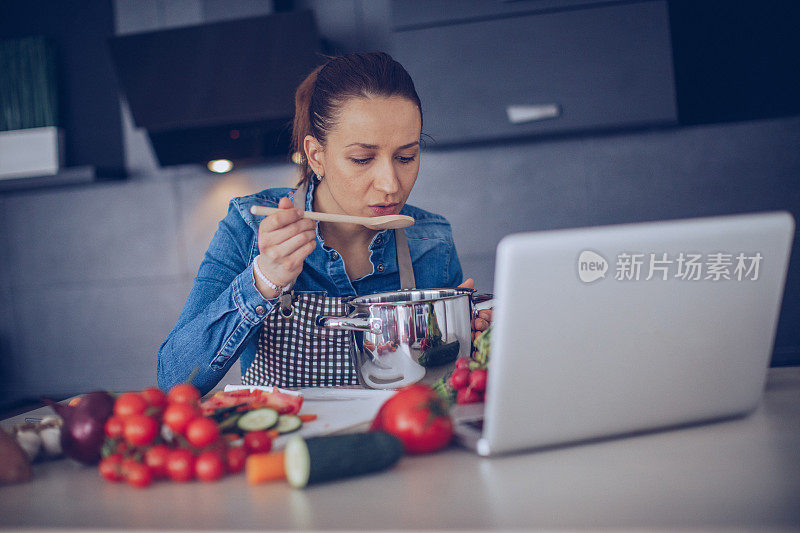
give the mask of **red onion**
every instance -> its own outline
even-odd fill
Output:
[[[44,399],[64,421],[61,431],[61,446],[66,456],[88,465],[95,464],[99,461],[101,454],[101,449],[105,439],[104,425],[106,421],[113,413],[114,399],[110,394],[104,391],[93,391],[82,396],[80,400],[76,406],[69,406]]]

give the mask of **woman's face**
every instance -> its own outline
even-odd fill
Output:
[[[312,169],[323,178],[315,196],[315,210],[362,216],[375,216],[398,213],[405,203],[413,187],[419,171],[421,124],[420,111],[414,103],[402,97],[355,97],[347,100],[339,110],[335,126],[328,133],[325,147],[321,146],[312,136],[305,138],[305,151]]]

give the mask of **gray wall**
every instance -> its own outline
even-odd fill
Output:
[[[155,384],[155,352],[180,312],[204,251],[230,198],[269,187],[291,185],[295,170],[291,165],[267,165],[214,177],[198,166],[158,169],[145,136],[124,115],[126,156],[133,177],[123,182],[0,195],[0,387],[8,398],[77,392],[99,387],[122,390]],[[800,117],[773,120],[528,142],[423,152],[421,173],[410,202],[444,215],[451,221],[465,273],[476,278],[479,290],[492,290],[494,248],[501,237],[509,232],[783,208],[797,212],[800,205]],[[384,2],[341,1],[322,4],[329,12],[323,30],[340,50],[378,48],[369,44],[387,41],[384,12],[371,11]],[[119,32],[166,25],[166,6],[185,6],[171,17],[203,20],[213,11],[214,1],[158,2],[116,0]],[[800,352],[798,333],[786,319],[800,316],[796,294],[800,280],[792,274],[777,345],[788,354]],[[240,9],[268,10],[264,2],[239,2]],[[236,366],[228,378],[235,381]]]

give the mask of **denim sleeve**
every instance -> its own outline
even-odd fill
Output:
[[[463,274],[462,270],[454,242],[450,239],[449,243],[450,247],[450,254],[448,260],[447,271],[448,281],[445,287],[456,287],[463,282]]]
[[[253,232],[238,213],[235,204],[231,202],[228,213],[220,223],[202,262],[192,290],[175,326],[159,349],[157,360],[157,378],[159,387],[164,390],[186,380],[196,367],[200,370],[192,382],[204,394],[215,386],[239,356],[246,354],[251,362],[256,349],[257,332],[263,318],[274,306],[277,299],[266,300],[256,288],[250,261]]]

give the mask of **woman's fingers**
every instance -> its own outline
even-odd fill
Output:
[[[279,262],[293,253],[300,248],[311,242],[316,243],[316,235],[314,231],[304,231],[292,236],[279,244],[273,245],[266,249],[263,254],[272,261]]]
[[[489,327],[489,322],[481,318],[475,318],[473,321],[473,328],[477,331],[482,331]]]
[[[271,230],[265,229],[262,234],[260,227],[259,249],[264,249],[275,245],[279,245],[304,232],[309,232],[315,236],[315,221],[308,219],[300,219],[279,228]]]

